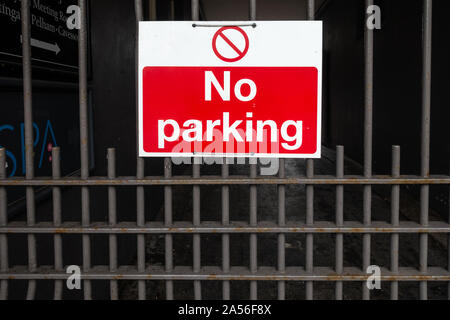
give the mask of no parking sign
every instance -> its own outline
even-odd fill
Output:
[[[259,21],[254,23],[240,22],[141,22],[139,30],[139,142],[140,156],[183,156],[285,158],[319,158],[321,154],[320,145],[321,135],[322,33],[322,23],[318,21]]]

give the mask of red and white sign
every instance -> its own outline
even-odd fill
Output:
[[[311,22],[275,21],[258,21],[255,28],[247,22],[203,22],[194,27],[191,22],[141,22],[139,33],[139,142],[140,156],[179,156],[281,158],[320,158],[321,151],[322,22],[317,21]]]

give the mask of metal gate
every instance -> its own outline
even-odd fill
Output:
[[[344,173],[344,147],[337,146],[336,171],[328,175],[314,175],[314,160],[306,161],[306,176],[290,177],[285,174],[285,160],[280,160],[279,177],[258,177],[256,164],[251,164],[249,176],[230,176],[228,164],[222,164],[222,176],[200,176],[200,164],[193,164],[193,176],[172,176],[171,159],[165,159],[164,176],[144,176],[144,159],[137,158],[136,177],[116,177],[114,148],[108,150],[108,177],[90,177],[88,161],[87,52],[86,0],[80,0],[81,26],[79,33],[79,96],[81,159],[81,177],[61,177],[59,148],[52,149],[53,177],[35,177],[33,170],[32,85],[29,0],[22,0],[23,72],[25,140],[26,150],[26,178],[6,179],[6,149],[0,149],[0,299],[7,299],[9,280],[27,280],[27,299],[35,299],[37,280],[54,281],[54,299],[61,299],[67,275],[63,260],[62,234],[77,234],[82,236],[83,267],[82,274],[84,299],[92,299],[92,280],[109,280],[111,299],[118,299],[118,282],[124,280],[138,281],[138,299],[146,299],[146,281],[164,281],[167,299],[174,299],[173,281],[181,280],[193,282],[195,299],[202,299],[202,284],[206,281],[222,281],[223,299],[230,299],[230,281],[244,281],[250,283],[249,299],[258,299],[258,284],[265,281],[277,281],[279,299],[285,299],[286,282],[306,282],[306,299],[313,299],[314,284],[323,281],[335,283],[335,299],[343,299],[343,284],[349,282],[361,282],[362,299],[370,299],[370,291],[366,285],[369,275],[365,272],[371,263],[371,237],[375,234],[384,234],[390,237],[390,268],[382,268],[381,281],[390,283],[391,299],[398,299],[399,281],[420,282],[420,299],[427,299],[429,281],[447,282],[450,297],[450,226],[448,221],[429,222],[429,185],[450,185],[449,174],[429,175],[430,143],[432,0],[423,0],[424,31],[423,41],[422,108],[421,171],[419,176],[400,176],[400,146],[392,147],[392,173],[381,176],[372,174],[373,30],[365,29],[364,175],[347,177]],[[202,222],[200,218],[200,185],[220,185],[222,192],[222,220],[213,222]],[[285,188],[289,185],[306,185],[306,220],[301,223],[287,222],[285,212]],[[276,185],[278,192],[278,220],[267,223],[258,222],[257,193],[260,185]],[[314,218],[314,186],[329,185],[335,187],[335,220],[317,222]],[[420,186],[420,215],[418,223],[399,220],[400,186],[415,185]],[[172,221],[172,188],[180,185],[192,186],[193,221]],[[249,219],[245,222],[230,222],[229,189],[232,185],[248,186],[250,190]],[[137,213],[135,221],[117,223],[116,186],[125,186],[136,189]],[[399,234],[418,234],[420,241],[420,268],[399,267]],[[162,223],[145,220],[144,186],[161,186],[164,190],[164,219]],[[375,184],[391,187],[391,219],[385,222],[372,222],[372,188]],[[222,243],[222,265],[213,267],[201,267],[200,238],[206,234],[220,234]],[[363,221],[344,221],[344,189],[346,185],[363,185]],[[61,187],[81,187],[81,221],[73,222],[62,221],[61,202]],[[7,192],[9,187],[26,187],[27,222],[7,222]],[[324,267],[314,267],[314,237],[323,233],[335,236],[335,264]],[[291,234],[306,234],[305,266],[285,267],[285,237]],[[428,266],[429,234],[444,234],[448,240],[449,261],[447,269]],[[107,186],[109,217],[108,221],[91,223],[89,208],[90,187]],[[278,238],[277,264],[271,267],[258,268],[257,240],[260,234],[275,234]],[[145,249],[145,236],[149,234],[163,234],[165,239],[165,267],[146,266]],[[51,187],[53,194],[53,223],[36,222],[35,209],[35,187]],[[173,262],[173,235],[188,234],[193,238],[193,266],[175,266]],[[358,268],[348,268],[343,265],[344,235],[362,234],[362,265]],[[249,266],[230,266],[230,237],[234,234],[249,234]],[[26,234],[28,243],[28,265],[12,266],[8,263],[8,239],[15,234]],[[129,266],[119,266],[117,256],[118,236],[122,234],[132,234],[137,238],[137,264]],[[91,236],[100,234],[109,235],[109,265],[98,266],[91,263]],[[54,259],[54,266],[37,265],[36,234],[51,234],[54,238]],[[192,0],[192,20],[199,20],[199,0]],[[308,19],[314,20],[315,0],[307,0]],[[143,15],[141,0],[135,0],[136,19],[141,22]],[[250,20],[256,20],[257,0],[250,0]],[[366,7],[373,4],[373,0],[365,0]]]

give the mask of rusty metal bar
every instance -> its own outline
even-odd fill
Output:
[[[199,272],[201,265],[201,239],[200,234],[193,234],[193,268],[194,272]],[[200,186],[194,184],[193,189],[193,226],[199,226],[201,222],[200,215]],[[201,285],[200,281],[194,281],[194,294],[195,300],[201,300]],[[200,164],[195,163],[198,158],[196,158],[193,165],[193,178],[195,179],[200,177]]]
[[[168,229],[172,229],[173,222],[172,219],[172,187],[166,185],[164,188],[164,227]],[[170,273],[173,269],[173,239],[171,234],[165,234],[165,271]],[[170,179],[172,175],[172,163],[170,158],[165,158],[164,163],[164,173],[166,178]],[[166,281],[166,300],[173,300],[173,281]]]
[[[311,185],[306,185],[306,225],[309,226],[314,224],[314,187]],[[314,247],[314,239],[313,234],[306,234],[306,270],[311,273],[313,269]],[[314,174],[314,164],[313,160],[309,159],[306,162],[306,174],[307,178],[313,178]],[[310,281],[306,283],[306,300],[313,300],[313,282]]]
[[[249,203],[250,211],[250,225],[254,226],[257,225],[257,185],[250,185],[250,205]],[[257,234],[253,232],[250,236],[250,269],[252,273],[256,273],[258,269],[257,246]],[[257,159],[249,159],[250,169],[250,178],[256,179],[257,175]],[[256,0],[250,0],[249,5],[250,12],[249,13],[249,20],[253,21],[256,20]],[[257,281],[250,281],[250,300],[257,300],[258,293],[257,292]]]
[[[136,134],[137,166],[136,179],[144,179],[144,159],[139,157],[139,133],[138,128],[139,114],[138,110],[139,102],[138,103],[139,90],[138,86],[139,80],[139,48],[138,44],[139,34],[139,22],[143,20],[143,11],[142,0],[135,0],[136,31],[135,42],[135,67],[136,73],[135,77],[136,97]],[[137,220],[137,225],[142,227],[145,223],[145,203],[144,186],[137,186],[136,190]],[[140,272],[144,272],[145,268],[145,235],[137,235],[137,267]],[[139,300],[145,300],[146,296],[146,285],[145,281],[138,281],[138,296]]]
[[[257,189],[256,185],[250,185],[250,226],[256,226],[258,222],[257,219]],[[258,268],[257,263],[257,237],[256,233],[250,233],[250,270],[256,274]],[[250,300],[257,300],[257,282],[253,280],[250,284]],[[257,164],[250,164],[250,178],[256,178],[257,174]]]
[[[8,258],[8,239],[6,234],[0,234],[0,272],[8,272],[9,265]],[[7,206],[7,193],[5,187],[0,187],[0,226],[2,227],[8,225]],[[6,178],[6,148],[0,148],[0,178],[2,179]],[[8,296],[8,281],[3,279],[0,283],[0,300],[6,300]]]
[[[311,185],[306,185],[306,224],[311,226],[314,222],[314,187]],[[314,238],[313,234],[306,234],[306,270],[310,272],[313,270],[314,246]],[[315,20],[315,0],[308,0],[307,5],[307,20]],[[314,159],[306,159],[306,174],[307,178],[314,178]],[[306,284],[306,300],[313,300],[313,282],[309,281]]]
[[[230,238],[229,234],[222,234],[222,269],[223,273],[228,273],[230,270]],[[229,186],[222,186],[222,227],[229,227],[230,223],[229,208]],[[223,281],[222,285],[223,289],[223,300],[230,300],[230,281]],[[222,166],[222,176],[225,180],[229,175],[229,167],[224,158],[224,163]]]
[[[117,225],[117,206],[116,191],[115,187],[111,186],[108,189],[108,216],[110,225]],[[109,260],[110,272],[116,272],[118,267],[117,246],[117,234],[109,234]],[[116,163],[115,148],[108,148],[107,152],[108,168],[108,178],[114,178],[116,174]],[[118,284],[116,280],[112,280],[110,283],[110,294],[111,300],[118,300]]]
[[[336,187],[336,226],[341,228],[344,224],[344,188],[341,184]],[[337,274],[342,274],[343,270],[343,234],[336,234],[335,259],[335,270]],[[342,178],[344,174],[344,146],[336,146],[336,178]],[[336,282],[335,294],[336,300],[343,300],[343,285],[342,281]]]
[[[372,175],[372,165],[373,123],[373,30],[371,30],[365,25],[365,47],[365,66],[364,77],[365,89],[364,112],[365,116],[364,121],[364,176],[369,179]],[[370,185],[365,185],[363,192],[363,206],[364,224],[369,227],[371,223],[371,213],[372,189]],[[371,238],[370,234],[365,234],[363,237],[363,250],[362,257],[363,263],[362,267],[365,271],[370,264],[371,248]],[[370,298],[370,292],[365,282],[362,285],[363,299],[368,301]],[[366,0],[365,12],[369,6],[373,5],[373,0]]]
[[[256,0],[249,0],[249,16],[251,21],[255,21],[256,19]]]
[[[423,5],[423,66],[422,73],[422,116],[421,151],[421,176],[425,177],[429,177],[430,147],[430,122],[431,100],[431,81],[432,27],[432,0],[424,0]],[[425,226],[428,225],[429,216],[429,186],[423,184],[420,191],[420,201],[421,205],[420,214],[420,223]],[[423,233],[420,237],[420,270],[425,273],[428,267],[428,235]],[[420,284],[420,300],[427,300],[427,282],[423,280]]]
[[[56,227],[61,227],[62,221],[62,213],[61,204],[62,200],[61,191],[60,187],[52,187],[53,211],[53,225]],[[62,272],[63,270],[63,262],[62,239],[62,234],[54,234],[54,260],[55,270]],[[55,179],[61,179],[60,153],[60,147],[52,147],[52,177]],[[63,281],[57,280],[56,282],[55,280],[54,297],[55,300],[62,300],[63,285]]]
[[[199,21],[199,12],[200,14],[199,0],[191,0],[191,10],[192,20],[195,21]]]
[[[78,32],[79,36],[78,46],[79,72],[79,94],[80,128],[80,150],[81,172],[81,180],[87,180],[89,176],[89,153],[88,110],[87,72],[87,11],[86,0],[79,0],[80,16],[80,28]],[[90,222],[90,205],[89,190],[87,186],[81,187],[82,221],[83,226],[89,226]],[[82,238],[83,248],[83,272],[87,272],[91,267],[91,244],[89,236],[85,234]],[[92,297],[91,281],[84,281],[83,290],[84,288],[84,298],[89,301]]]
[[[394,227],[398,227],[400,223],[399,217],[400,201],[400,185],[393,185],[391,188],[391,223]],[[399,233],[395,233],[391,235],[391,268],[390,268],[393,273],[398,273],[399,265]],[[400,177],[400,146],[392,146],[392,177]],[[391,283],[391,300],[398,300],[398,282],[395,281]]]
[[[282,227],[286,227],[286,187],[283,185],[278,185],[278,226]],[[278,266],[277,268],[280,273],[284,273],[286,268],[285,255],[285,245],[286,243],[285,238],[285,234],[280,233],[278,236]],[[281,280],[278,284],[278,300],[285,300],[286,296],[285,282]],[[279,165],[279,178],[283,179],[286,175],[285,170],[285,160],[280,158]]]
[[[136,190],[137,204],[137,225],[141,227],[145,226],[145,201],[144,186],[138,186]],[[145,236],[138,234],[137,237],[137,267],[140,272],[144,272],[145,268]],[[146,285],[145,281],[138,281],[138,294],[139,300],[146,300]],[[137,164],[137,179],[142,179],[144,175],[144,159],[138,157]]]
[[[226,179],[216,176],[211,176],[194,179],[188,176],[179,176],[169,179],[158,176],[150,176],[140,179],[132,176],[120,177],[114,179],[110,179],[103,177],[92,177],[88,179],[81,179],[74,177],[67,177],[56,180],[46,177],[40,177],[30,180],[20,178],[0,179],[0,186],[8,187],[31,186],[65,186],[78,187],[83,186],[96,187],[113,185],[125,187],[128,186],[155,186],[159,185],[163,186],[184,185],[277,185],[281,184],[288,185],[450,185],[450,177],[442,175],[431,175],[427,178],[411,175],[405,175],[398,178],[392,178],[392,176],[378,175],[374,175],[370,178],[366,178],[358,175],[348,175],[338,179],[334,176],[322,175],[315,175],[314,178],[300,177],[291,177],[284,179],[264,177],[251,178],[251,177],[237,175]]]
[[[34,140],[33,135],[33,120],[32,97],[32,76],[31,53],[31,45],[30,4],[28,0],[21,1],[21,19],[22,41],[23,86],[24,106],[25,146],[26,179],[30,180],[34,178],[34,155],[33,144]],[[32,187],[26,187],[27,224],[31,226],[35,224],[35,195]],[[28,263],[29,271],[32,272],[37,268],[36,247],[36,241],[34,235],[31,234],[27,236],[28,244]],[[32,300],[35,296],[36,285],[35,281],[28,282],[27,300]]]
[[[199,272],[201,267],[201,239],[200,234],[193,234],[193,268],[194,272]],[[193,185],[193,224],[196,226],[200,225],[201,221],[200,214],[200,185]],[[192,18],[193,21],[198,21],[199,19],[200,11],[199,0],[191,0]],[[192,168],[193,172],[193,178],[196,179],[200,178],[200,166],[203,160],[198,158],[193,158],[193,164]],[[201,281],[194,281],[194,296],[195,300],[201,300]]]
[[[384,233],[391,234],[399,233],[406,234],[426,234],[424,233],[446,234],[450,234],[450,224],[444,222],[432,221],[425,227],[416,222],[408,221],[402,221],[397,227],[387,222],[379,221],[374,221],[369,228],[359,221],[346,221],[340,226],[335,223],[326,221],[316,221],[313,226],[298,222],[289,222],[283,227],[272,221],[261,221],[256,224],[250,224],[245,221],[233,221],[227,226],[223,226],[221,222],[213,221],[204,221],[198,226],[194,226],[190,221],[183,221],[172,223],[168,213],[166,221],[171,223],[149,222],[142,226],[137,226],[135,222],[120,222],[113,226],[103,222],[96,222],[86,227],[78,222],[63,222],[60,227],[55,227],[52,223],[46,222],[41,222],[37,223],[33,226],[28,226],[23,222],[12,222],[5,226],[0,226],[0,234],[50,234],[54,233],[65,234],[107,234],[111,233],[120,234],[170,234],[215,233],[224,234],[231,233],[235,234],[258,233],[262,234],[265,233],[305,234],[309,233],[332,234],[380,234]],[[166,208],[170,214],[171,205],[170,201],[166,201]],[[168,256],[172,251],[168,251]]]
[[[251,272],[248,268],[242,267],[231,267],[229,274],[223,274],[220,267],[202,267],[201,272],[197,273],[193,272],[192,267],[186,266],[180,266],[175,268],[170,272],[165,271],[163,267],[154,266],[146,269],[145,273],[138,273],[135,266],[121,266],[118,271],[113,273],[109,272],[109,266],[95,266],[88,272],[81,275],[81,279],[88,280],[160,280],[171,281],[175,280],[186,281],[191,281],[195,280],[204,281],[284,281],[352,281],[365,282],[370,275],[364,272],[360,268],[350,267],[344,268],[342,275],[337,275],[331,267],[315,267],[312,273],[306,272],[303,268],[295,267],[287,267],[285,274],[279,274],[276,268],[272,267],[259,268],[257,273]],[[430,267],[427,273],[423,273],[416,269],[408,267],[409,268],[399,268],[399,274],[393,274],[388,268],[381,268],[381,281],[442,281],[450,281],[450,274],[445,268],[437,267]],[[63,272],[56,272],[52,266],[41,266],[33,273],[27,272],[26,266],[19,266],[10,269],[7,273],[0,272],[0,280],[7,279],[23,280],[38,279],[46,280],[63,279],[67,279],[67,274]]]
[[[307,0],[307,19],[310,20],[315,20],[315,0]]]

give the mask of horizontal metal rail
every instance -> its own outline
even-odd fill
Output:
[[[89,226],[83,226],[78,222],[67,222],[63,223],[59,226],[53,226],[51,222],[41,222],[29,227],[23,222],[12,222],[5,226],[0,227],[0,234],[187,234],[192,233],[196,234],[200,233],[205,234],[226,234],[263,233],[272,234],[318,233],[341,234],[347,234],[354,233],[358,234],[387,233],[406,233],[412,234],[431,233],[450,234],[450,223],[434,221],[425,227],[418,223],[409,221],[403,222],[396,226],[386,222],[373,222],[369,227],[357,221],[347,221],[341,226],[337,226],[335,223],[323,221],[308,225],[304,223],[286,223],[285,226],[279,226],[274,222],[260,222],[254,226],[246,222],[231,222],[226,227],[219,222],[202,222],[197,226],[190,222],[175,222],[170,227],[161,222],[153,222],[147,223],[143,226],[139,226],[134,222],[123,222],[113,225],[111,225],[106,222],[99,222],[93,223]]]
[[[263,177],[251,178],[243,176],[235,176],[228,178],[222,178],[219,176],[203,176],[200,178],[193,178],[189,176],[179,176],[171,178],[157,177],[146,177],[142,180],[135,177],[122,177],[114,178],[94,177],[87,179],[82,179],[74,177],[69,177],[58,179],[53,179],[46,177],[37,177],[32,180],[28,180],[20,178],[4,179],[0,180],[0,186],[12,187],[13,186],[129,186],[174,185],[450,185],[450,176],[440,175],[431,175],[425,178],[420,176],[410,175],[394,178],[390,176],[382,175],[375,175],[371,178],[364,178],[364,176],[352,175],[341,178],[325,175],[318,175],[313,178],[300,177],[288,178],[265,178]]]
[[[194,273],[192,267],[182,266],[174,267],[171,272],[165,272],[164,267],[154,266],[146,268],[144,272],[138,272],[136,266],[121,266],[114,272],[109,272],[109,266],[96,266],[81,274],[81,279],[88,280],[182,280],[217,281],[225,280],[234,281],[329,281],[366,281],[371,275],[364,272],[360,268],[351,267],[343,268],[343,272],[339,274],[329,267],[314,267],[312,272],[306,272],[303,267],[286,267],[285,272],[281,273],[274,267],[259,267],[255,274],[245,267],[231,267],[229,273],[223,273],[221,267],[201,267],[199,272]],[[385,268],[381,268],[380,281],[450,281],[450,272],[442,268],[431,266],[425,274],[414,268],[399,268],[399,273],[393,273]],[[67,279],[69,275],[64,272],[58,272],[51,266],[42,266],[37,268],[35,272],[29,272],[25,266],[14,266],[7,272],[0,272],[0,279],[17,280],[62,280]]]

